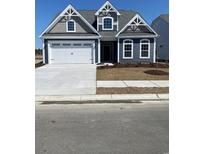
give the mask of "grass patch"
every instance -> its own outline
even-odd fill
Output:
[[[96,93],[99,94],[158,94],[169,93],[169,88],[167,87],[159,88],[155,87],[151,88],[144,88],[132,87],[134,88],[130,87],[126,87],[128,88],[97,88],[97,89]]]
[[[95,100],[91,101],[46,101],[40,104],[43,105],[62,105],[77,104],[94,104],[99,103],[97,104],[104,103],[102,104],[107,103],[142,103],[141,101],[137,100]]]

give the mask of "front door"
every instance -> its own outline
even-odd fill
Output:
[[[105,62],[114,63],[116,62],[116,58],[117,52],[115,46],[115,42],[101,42],[101,62]]]

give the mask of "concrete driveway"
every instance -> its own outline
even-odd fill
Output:
[[[92,94],[96,94],[96,65],[90,64],[51,64],[36,69],[35,72],[35,86],[36,96],[40,96],[59,95],[77,95]]]

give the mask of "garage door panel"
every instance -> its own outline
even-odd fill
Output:
[[[83,64],[91,64],[93,61],[93,51],[92,46],[83,46],[83,43],[82,45],[78,47],[74,47],[70,46],[68,47],[64,46],[52,47],[51,45],[50,52],[50,63],[55,64],[65,63],[76,64],[80,63],[79,64],[85,63]],[[62,43],[60,44],[64,44],[66,43]]]
[[[64,49],[57,48],[53,48],[52,50],[51,48],[51,62],[54,63],[62,63],[68,61],[66,62],[70,61],[70,56],[68,56],[69,52]]]
[[[73,57],[72,61],[73,59],[73,63],[76,63],[74,62],[79,63],[91,63],[92,57],[92,55],[91,48],[76,48],[78,49],[74,49],[74,53]]]

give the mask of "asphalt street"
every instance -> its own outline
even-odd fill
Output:
[[[169,106],[167,102],[158,103],[150,102],[151,103],[131,104],[90,104],[56,105],[36,105],[36,154],[168,154],[169,150]]]

